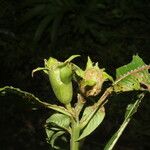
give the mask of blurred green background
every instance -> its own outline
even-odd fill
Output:
[[[99,66],[104,69],[114,77],[116,68],[130,62],[133,54],[139,54],[147,64],[150,63],[150,43],[150,0],[21,0],[0,0],[0,87],[7,85],[14,86],[33,93],[37,96],[53,103],[55,99],[47,78],[41,73],[37,73],[33,79],[30,72],[35,68],[43,65],[43,59],[51,56],[63,61],[71,55],[75,54],[79,54],[83,57],[73,61],[83,68],[89,55],[94,62],[99,62]],[[1,95],[0,100],[0,150],[48,150],[49,146],[45,140],[44,124],[46,119],[52,112],[29,104],[23,99],[16,95],[8,94],[5,96]],[[132,99],[135,94],[134,92],[122,95],[112,96],[106,107],[107,114],[103,123],[90,137],[85,140],[83,150],[101,150],[107,141],[120,125],[123,120],[123,116],[127,105]],[[146,95],[138,111],[115,147],[116,150],[141,150],[150,149],[150,106],[149,95]]]

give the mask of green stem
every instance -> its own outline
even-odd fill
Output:
[[[73,119],[72,124],[72,130],[70,144],[70,150],[79,150],[79,144],[80,144],[78,140],[80,132],[80,128],[79,124],[75,121]]]

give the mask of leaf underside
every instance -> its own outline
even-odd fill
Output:
[[[47,141],[50,145],[51,143],[52,148],[56,149],[60,149],[59,146],[57,146],[55,145],[55,141],[60,137],[61,137],[65,138],[64,134],[65,134],[67,130],[69,133],[70,118],[67,116],[63,114],[59,113],[55,113],[46,120],[46,124],[45,128],[47,136]]]

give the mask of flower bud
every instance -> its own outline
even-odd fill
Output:
[[[82,79],[79,84],[79,86],[81,93],[87,97],[90,96],[94,96],[98,95],[101,91],[102,86],[105,80],[106,81],[109,77],[109,79],[113,79],[105,72],[104,73],[104,69],[100,69],[98,66],[98,64],[97,62],[94,66],[90,58],[88,56],[87,66],[86,64],[86,69],[87,70],[83,71],[82,75]]]

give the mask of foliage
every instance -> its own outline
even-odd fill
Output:
[[[149,18],[150,0],[117,0],[113,1],[111,0],[99,1],[104,7],[97,10],[95,4],[90,12],[87,8],[88,3],[94,3],[94,0],[84,1],[75,0],[77,1],[79,7],[77,12],[77,16],[81,16],[80,12],[84,12],[88,18],[96,18],[87,20],[91,28],[92,33],[87,31],[83,34],[80,32],[74,32],[72,28],[80,28],[80,24],[85,29],[88,25],[81,24],[82,19],[75,20],[68,19],[69,14],[65,14],[63,19],[56,33],[56,39],[53,45],[50,41],[51,31],[50,24],[41,35],[41,40],[37,42],[34,48],[32,41],[40,22],[42,19],[37,16],[29,20],[22,24],[23,16],[33,8],[37,6],[37,4],[31,6],[31,4],[24,6],[25,0],[21,2],[17,0],[2,0],[0,3],[0,44],[1,50],[0,55],[1,73],[1,79],[0,81],[1,87],[5,85],[12,85],[33,93],[40,98],[44,98],[48,102],[54,103],[55,97],[52,90],[49,86],[48,82],[44,82],[46,75],[38,73],[35,78],[31,78],[31,70],[37,66],[42,66],[43,59],[49,56],[64,60],[71,55],[75,53],[78,53],[82,55],[81,61],[74,61],[83,68],[86,61],[86,56],[89,55],[96,62],[100,62],[100,66],[107,66],[107,72],[111,74],[115,75],[114,71],[117,67],[127,63],[131,55],[138,53],[146,62],[149,62],[150,36],[149,28],[150,24]],[[44,139],[44,131],[40,130],[43,126],[41,119],[44,122],[49,113],[40,107],[38,111],[24,108],[24,104],[15,97],[10,95],[6,97],[1,97],[1,106],[0,110],[1,118],[1,134],[0,145],[4,145],[4,149],[30,149],[38,149],[40,150],[42,145],[48,146],[43,143]],[[150,113],[149,108],[150,104],[147,96],[139,110],[130,124],[130,128],[128,128],[126,133],[122,136],[121,141],[127,141],[118,144],[118,149],[137,147],[140,149],[149,149],[149,118]],[[108,138],[121,121],[121,115],[123,112],[125,106],[129,101],[130,97],[123,95],[124,96],[116,95],[118,96],[107,104],[108,109],[106,109],[107,115],[105,116],[105,120],[97,130],[98,132],[102,127],[101,134],[95,133],[85,140],[85,145],[84,149],[91,149],[94,147],[98,149],[105,143],[104,139]],[[32,134],[32,140],[26,143],[27,139],[24,135],[28,134],[29,139],[31,134],[30,129],[26,127],[26,122],[33,123],[33,121],[36,129],[41,131],[40,133]],[[27,111],[30,111],[30,119],[26,118]],[[38,142],[40,135],[43,135],[42,140]],[[17,114],[18,109],[23,112]],[[129,139],[134,139],[131,144]],[[93,102],[93,98],[89,98],[89,99]],[[38,114],[35,118],[33,114]],[[129,94],[131,98],[133,93]],[[96,139],[93,142],[92,138]],[[75,101],[76,97],[72,99]],[[44,4],[45,0],[42,1]],[[25,134],[20,134],[26,132]]]
[[[148,73],[149,66],[146,65],[141,58],[137,55],[138,56],[133,56],[133,58],[132,62],[124,66],[117,69],[116,74],[116,80],[114,84],[114,88],[116,92],[119,91],[132,91],[133,89],[136,90],[149,90],[150,78],[149,71]]]
[[[78,150],[80,145],[81,140],[93,132],[102,122],[105,116],[105,110],[104,105],[108,102],[107,98],[114,92],[116,93],[121,92],[128,91],[123,89],[129,89],[129,91],[139,90],[140,91],[150,91],[150,83],[149,72],[150,66],[145,64],[141,58],[137,55],[133,56],[132,62],[128,64],[117,69],[115,82],[112,77],[103,70],[98,67],[98,63],[94,66],[90,58],[88,59],[85,71],[81,70],[76,64],[69,62],[73,59],[79,55],[74,55],[69,58],[64,62],[60,62],[55,59],[50,57],[48,61],[45,60],[45,68],[38,68],[33,70],[33,74],[36,71],[42,70],[49,76],[50,82],[56,96],[63,106],[55,105],[48,103],[44,102],[40,100],[32,94],[22,91],[19,89],[7,86],[0,89],[0,91],[3,95],[6,92],[14,92],[21,95],[29,100],[33,100],[39,104],[53,110],[58,111],[47,119],[46,124],[47,141],[51,144],[52,148],[57,149],[61,148],[55,145],[55,140],[60,137],[66,141],[64,136],[66,132],[70,134],[70,150]],[[110,140],[104,149],[112,149],[124,130],[127,125],[136,111],[141,101],[144,96],[143,92],[139,97],[134,104],[128,105],[124,121],[119,129],[116,133]],[[69,102],[63,101],[62,100],[65,94],[64,89],[62,88],[58,88],[59,86],[61,87],[64,81],[68,81],[70,82],[74,79],[78,83],[79,87],[79,92],[77,98],[76,105],[69,98]],[[105,90],[100,97],[95,103],[91,105],[88,101],[88,97],[91,96],[95,97],[97,94],[99,97],[100,90],[95,87],[99,81],[96,74],[95,78],[95,71],[98,71],[99,77],[101,80],[100,88],[103,88],[103,84],[106,80],[104,79],[111,79],[112,85]],[[53,73],[56,70],[60,70],[67,65],[69,65],[71,70],[72,78],[70,78],[70,73],[68,74],[68,69],[64,69],[65,72],[63,76],[65,80],[60,80],[61,76],[54,78],[52,83],[51,80],[51,75],[49,72]],[[87,78],[85,75],[87,71],[87,69],[91,78]],[[62,84],[53,84],[55,81],[59,80],[61,81],[58,82]],[[71,93],[74,91],[71,87],[69,92]],[[136,87],[134,78],[139,77],[136,80]],[[90,89],[90,95],[86,94]],[[82,88],[84,86],[84,93]],[[62,73],[59,71],[59,75]],[[120,86],[122,88],[117,88]],[[59,94],[59,96],[56,95]]]
[[[143,92],[142,94],[138,95],[138,97],[134,104],[129,104],[126,109],[125,118],[122,124],[118,130],[111,138],[108,142],[104,149],[105,150],[112,150],[114,147],[116,143],[120,137],[122,133],[130,121],[132,117],[136,112],[138,108],[140,103],[144,96]]]
[[[81,35],[86,33],[87,32],[92,33],[92,27],[95,25],[89,21],[92,20],[94,21],[94,23],[98,20],[89,14],[94,13],[95,13],[102,10],[102,9],[106,7],[98,1],[96,0],[92,1],[89,3],[85,1],[84,1],[80,3],[76,0],[69,0],[71,1],[64,0],[60,0],[54,1],[50,0],[40,1],[42,0],[34,1],[36,0],[28,1],[28,0],[23,4],[24,8],[29,8],[22,21],[25,22],[32,19],[33,18],[39,18],[40,22],[37,28],[34,39],[35,41],[39,41],[42,36],[43,33],[46,29],[49,33],[50,31],[51,42],[54,43],[57,39],[57,38],[61,37],[70,32],[70,29],[72,29],[73,33],[77,33],[77,32]],[[69,22],[71,28],[65,29],[64,29]],[[62,23],[64,20],[65,24]],[[62,26],[64,28],[59,28]]]
[[[23,15],[25,11],[26,12],[25,16],[21,16],[23,23],[27,29],[30,26],[25,24],[29,23],[34,29],[35,41],[41,39],[44,43],[48,44],[48,48],[56,50],[57,48],[57,55],[63,50],[63,51],[67,50],[66,56],[68,53],[72,54],[70,50],[78,51],[80,53],[87,54],[83,51],[86,50],[91,55],[97,54],[102,57],[103,57],[104,61],[107,61],[107,55],[110,55],[111,59],[113,59],[115,65],[115,58],[122,62],[122,58],[118,58],[117,55],[123,56],[123,51],[127,51],[126,55],[129,56],[136,52],[144,45],[143,42],[147,45],[147,34],[145,34],[148,30],[149,24],[148,13],[149,5],[148,1],[143,2],[143,4],[140,0],[126,1],[122,0],[113,2],[109,0],[103,1],[93,0],[87,1],[85,0],[81,2],[77,0],[69,0],[71,1],[63,0],[51,1],[45,0],[46,1],[37,0],[39,1],[32,0],[34,1],[25,1],[23,6]],[[90,50],[94,48],[94,53]],[[106,52],[106,56],[102,53],[102,52]],[[54,53],[56,56],[56,51]]]

